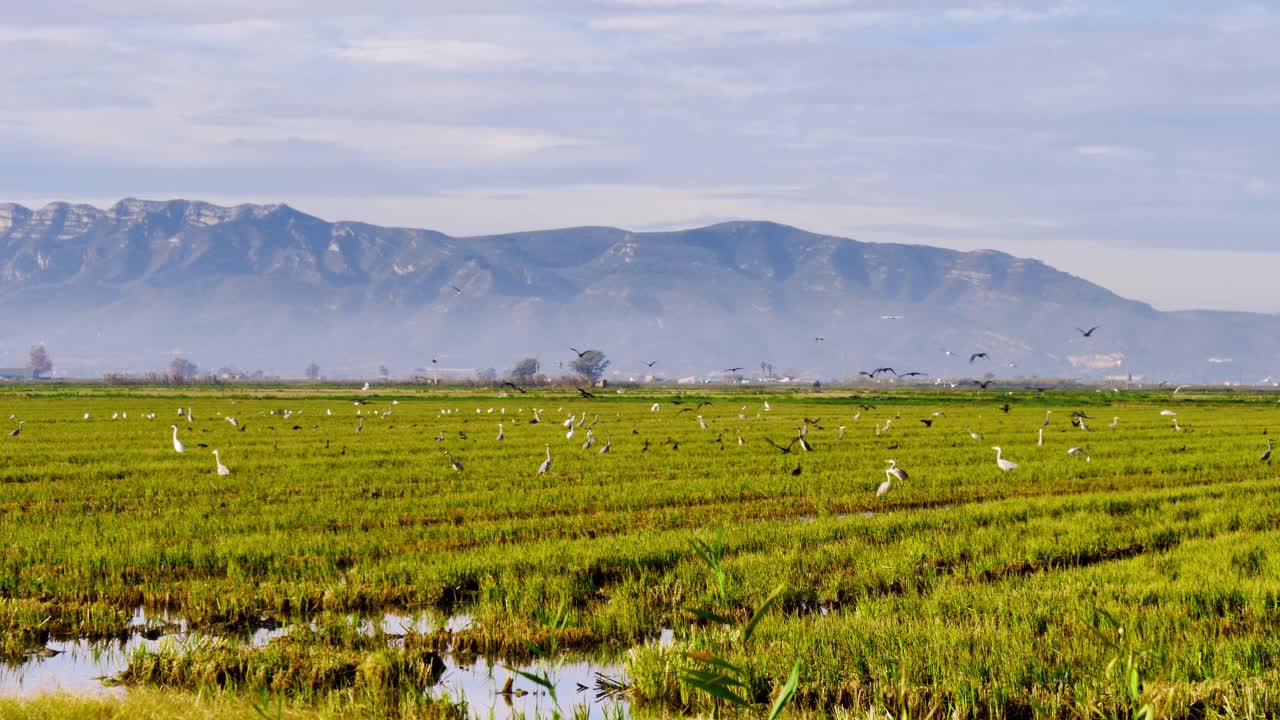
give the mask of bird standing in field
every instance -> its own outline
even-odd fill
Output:
[[[503,423],[499,422],[499,430],[496,439],[498,441],[503,441],[505,437],[503,430]]]
[[[605,454],[609,452],[611,448],[611,435],[606,435],[606,443],[600,448],[599,453],[601,454]]]
[[[459,472],[463,470],[463,465],[454,458],[448,450],[445,450],[444,453],[448,459],[450,463],[451,468],[455,471]]]
[[[992,447],[997,453],[997,457],[996,461],[999,468],[1004,471],[1009,471],[1018,467],[1017,463],[1003,459],[1001,447],[997,446]]]
[[[974,431],[968,426],[964,427],[972,440],[979,441],[982,439],[982,435],[979,433]]]
[[[899,480],[904,481],[908,479],[908,474],[902,469],[897,467],[897,462],[893,458],[887,461],[891,466],[885,469],[886,480],[878,486],[876,493],[877,498],[882,496],[891,489],[892,482],[895,478]]]
[[[178,453],[185,453],[185,447],[178,438],[178,429],[176,425],[170,425],[173,432],[173,441],[172,439],[174,450]]]
[[[1272,442],[1269,437],[1267,440],[1267,448],[1265,452],[1260,456],[1260,461],[1265,463],[1269,463],[1271,458],[1272,452]]]
[[[541,475],[546,473],[550,470],[552,463],[552,458],[549,443],[546,446],[546,457],[542,464],[538,468],[537,474]]]
[[[1085,447],[1076,446],[1068,449],[1066,454],[1074,456],[1083,456],[1087,462],[1091,462],[1091,457]]]
[[[230,469],[220,462],[219,451],[215,449],[212,454],[215,456],[216,470],[217,475],[222,476],[227,476],[231,474]]]
[[[26,421],[18,421],[18,427],[11,431],[9,434],[10,437],[16,437],[20,435],[23,426]]]

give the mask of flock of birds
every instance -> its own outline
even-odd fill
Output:
[[[572,441],[580,429],[585,437],[580,449],[591,450],[599,440],[592,429],[600,422],[600,415],[585,411],[571,413],[561,422],[566,440]],[[808,435],[811,426],[823,429],[820,419],[802,417],[794,438],[785,444],[763,436],[763,442],[783,454],[815,452]],[[877,498],[889,493],[895,481],[906,482],[911,475],[895,459],[888,459],[884,481],[874,490]],[[710,428],[701,412],[712,401],[702,400],[693,407],[681,407],[675,413],[678,417],[690,412],[701,431]],[[506,418],[497,422],[496,442],[506,441],[506,421],[520,423],[524,408],[517,409],[514,417],[507,416],[507,408],[498,408],[499,417]],[[1004,473],[1019,469],[1019,464],[1005,457],[1002,446],[993,445],[996,467]],[[1090,432],[1088,421],[1094,419],[1085,412],[1075,411],[1070,414],[1071,426],[1083,432]],[[537,476],[550,473],[553,463],[552,447],[550,442],[544,444],[546,455],[536,469]],[[175,423],[170,425],[172,449],[178,454],[187,453],[187,447],[179,437],[180,427]],[[1066,454],[1092,462],[1092,453],[1087,445],[1073,445],[1066,450]],[[876,437],[887,433],[895,420],[901,419],[901,412],[873,425]],[[230,476],[231,469],[222,462],[219,449],[210,451],[215,460],[214,470],[218,476]],[[400,401],[392,400],[384,410],[369,409],[368,417],[386,420]],[[1044,446],[1044,429],[1050,426],[1053,410],[1046,410],[1037,432],[1037,445]],[[450,450],[444,449],[443,454],[453,472],[462,472],[465,466]],[[1160,415],[1171,419],[1173,431],[1185,433],[1188,429],[1180,425],[1175,410],[1161,410]],[[543,424],[543,409],[532,407],[526,425]],[[945,412],[937,411],[918,421],[930,429]],[[600,455],[609,453],[613,445],[611,433],[607,433],[597,451]],[[177,415],[190,425],[195,422],[191,408],[178,407]],[[1265,449],[1259,457],[1260,462],[1269,463],[1272,455],[1272,441],[1268,436]],[[356,433],[363,432],[366,407],[356,409],[357,418]],[[242,433],[248,428],[238,420],[228,415],[221,418]],[[21,435],[26,421],[10,416],[18,424],[9,434],[13,439]],[[462,413],[458,408],[442,408],[437,411],[441,419]],[[854,421],[861,419],[862,411],[875,409],[873,405],[859,404],[852,416]],[[302,410],[281,410],[278,414],[284,420],[302,415]],[[981,441],[984,435],[965,425],[964,430],[971,440]],[[764,401],[755,415],[755,420],[773,409],[768,401]],[[736,416],[740,421],[750,420],[747,405],[743,405]],[[736,444],[741,447],[747,443],[740,428],[735,428]],[[663,443],[673,450],[679,450],[679,441],[669,436]],[[846,425],[839,425],[835,440],[845,440]],[[652,413],[662,412],[662,402],[654,402],[649,409]],[[433,440],[444,443],[447,433],[442,428]],[[677,406],[687,405],[683,399],[675,398],[668,402]],[[1107,426],[1114,429],[1120,421],[1116,415]],[[128,418],[127,413],[114,413],[111,419]],[[644,439],[641,453],[649,450],[650,440]],[[355,406],[368,406],[367,400],[354,400]],[[997,408],[1007,414],[1010,407],[1007,403]],[[724,450],[723,432],[716,440]],[[460,430],[456,432],[463,441],[467,439],[466,433]],[[791,474],[800,475],[801,469],[798,464]],[[142,417],[155,419],[155,412]],[[490,407],[486,413],[493,414],[496,408]],[[332,409],[327,409],[325,415],[333,416]],[[84,420],[91,420],[91,414],[85,413]],[[482,414],[481,408],[475,408],[475,414]],[[632,433],[638,435],[640,430],[633,428]],[[271,410],[269,415],[276,415],[278,410]],[[889,449],[899,447],[895,441]],[[584,391],[584,397],[595,397]]]
[[[807,437],[810,425],[817,425],[818,421],[803,417],[795,438],[785,445],[765,436],[764,442],[784,454],[790,454],[797,446],[801,452],[813,452],[813,446]],[[899,465],[897,459],[889,459],[884,470],[885,479],[877,488],[875,493],[878,498],[889,492],[895,480],[902,482],[908,480],[909,473]],[[561,424],[566,428],[565,438],[570,441],[586,421],[588,412],[570,414]],[[879,367],[859,374],[872,378],[885,374],[901,377],[921,376],[925,374],[917,371],[898,373],[893,367]],[[996,466],[1003,472],[1015,471],[1020,465],[1004,457],[1001,446],[993,446]],[[700,429],[707,430],[709,426],[700,411],[712,402],[704,400],[694,408],[684,407],[677,411],[677,415],[692,411]],[[591,424],[585,428],[585,440],[581,446],[583,450],[590,450],[598,440],[592,429],[599,421],[600,417],[597,413]],[[553,462],[551,444],[545,443],[545,457],[535,472],[540,476],[550,472]],[[1092,419],[1086,412],[1071,412],[1071,426],[1089,432],[1087,421]],[[1068,447],[1067,454],[1091,462],[1093,456],[1086,445]],[[172,446],[176,453],[185,453],[187,449],[179,437],[179,425],[171,424]],[[220,476],[230,475],[231,471],[221,460],[219,449],[212,449],[216,473]],[[1049,427],[1052,411],[1048,409],[1037,433],[1037,445],[1044,446],[1044,428]],[[463,472],[463,465],[448,449],[442,452],[453,471]],[[894,417],[885,419],[883,426],[876,424],[874,430],[877,437],[889,431],[893,421],[901,417],[900,413]],[[1175,411],[1161,410],[1160,415],[1171,418],[1173,429],[1179,433],[1187,430],[1179,424]],[[393,400],[386,409],[370,413],[381,420],[389,417],[398,401]],[[177,414],[189,424],[195,422],[191,408],[179,407]],[[542,422],[543,409],[533,408],[527,424],[534,425]],[[364,409],[358,409],[355,433],[363,432],[365,425]],[[606,434],[605,440],[598,450],[600,454],[609,453],[612,447],[612,434]],[[1268,437],[1266,449],[1259,458],[1263,462],[1271,462],[1272,444]],[[224,420],[242,432],[247,429],[235,417],[223,416]],[[943,411],[936,411],[931,417],[918,420],[927,427],[931,427]],[[499,420],[496,441],[501,442],[506,439],[504,423]],[[22,432],[25,421],[17,421],[17,426],[9,433],[10,437],[18,437]],[[580,386],[577,390],[583,399],[592,400],[597,396]],[[985,352],[974,352],[969,355],[969,363],[990,356]],[[1100,326],[1094,326],[1087,329],[1077,328],[1083,337],[1089,338]],[[966,425],[965,430],[972,440],[979,441],[983,436]],[[852,417],[854,421],[860,420],[862,411],[873,407],[862,403]],[[302,414],[302,411],[282,410],[281,417],[285,419]],[[735,431],[737,445],[742,446],[747,443],[738,427]],[[597,351],[569,348],[580,358]],[[678,451],[679,441],[668,437],[664,444]],[[502,384],[524,394],[528,392],[510,381]],[[836,440],[844,440],[846,426],[840,424]],[[749,419],[746,414],[747,406],[743,405],[737,417],[741,420]],[[440,415],[449,415],[459,412],[456,408],[439,410]],[[649,411],[656,413],[661,410],[661,403],[655,401]],[[441,443],[447,438],[443,429],[434,439]],[[111,419],[128,418],[127,413],[116,412]],[[998,408],[1007,414],[1011,408],[1006,402]],[[762,411],[769,412],[772,408],[766,400],[762,405]],[[1114,416],[1108,427],[1115,428],[1120,420]],[[642,452],[649,450],[650,440],[644,440]],[[725,368],[726,373],[740,371],[741,367]],[[367,381],[361,388],[362,393],[371,390]],[[643,363],[651,368],[658,364],[656,360]],[[358,406],[368,404],[366,400],[357,400],[353,403]],[[679,399],[672,399],[672,403],[678,406],[685,403]],[[791,474],[799,475],[801,470],[798,464]],[[973,381],[985,388],[990,382]],[[142,417],[154,419],[157,414],[149,413]],[[724,449],[723,435],[716,439]],[[500,415],[506,416],[506,408],[500,408]],[[85,413],[84,420],[91,420],[91,414]],[[329,416],[333,414],[330,408],[324,412]],[[459,435],[465,440],[466,434],[459,431]],[[489,407],[488,413],[493,413],[495,408]],[[480,414],[481,410],[476,408],[475,413]],[[294,430],[302,429],[295,424]]]

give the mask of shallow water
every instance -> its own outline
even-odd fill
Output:
[[[566,659],[541,660],[512,666],[480,658],[463,664],[446,655],[446,668],[437,684],[424,690],[431,695],[468,703],[469,714],[484,717],[506,718],[522,714],[531,717],[549,714],[558,707],[562,714],[571,714],[576,706],[586,706],[590,718],[606,718],[617,708],[626,711],[626,696],[609,696],[596,674],[624,684],[627,680],[618,661]],[[120,697],[128,692],[128,687],[107,685],[104,681],[127,669],[129,656],[140,647],[153,651],[181,648],[182,644],[214,636],[187,633],[186,621],[164,615],[155,616],[150,624],[153,628],[162,623],[171,631],[148,640],[141,632],[149,626],[146,614],[139,609],[133,617],[133,631],[126,641],[50,641],[45,648],[58,653],[49,657],[34,655],[15,667],[0,664],[0,697],[26,698],[57,691],[97,697]],[[392,636],[411,630],[422,633],[443,629],[455,632],[468,628],[474,622],[470,616],[406,615],[388,613],[379,620],[360,620],[362,630],[370,635],[378,628]],[[246,639],[229,639],[253,647],[263,647],[272,639],[289,633],[289,624],[255,631]],[[556,701],[538,684],[516,674],[507,667],[547,678],[556,688]],[[654,642],[662,646],[670,645],[674,634],[666,628]],[[512,693],[500,693],[509,676],[512,680]]]

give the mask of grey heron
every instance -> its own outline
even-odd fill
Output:
[[[996,462],[999,468],[1004,471],[1009,471],[1018,467],[1017,463],[1003,459],[1002,454],[1002,448],[998,446],[991,447],[997,452]]]

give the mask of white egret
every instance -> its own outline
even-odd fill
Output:
[[[1118,416],[1113,416],[1113,419],[1109,425],[1110,428],[1115,428],[1118,424]]]
[[[566,434],[566,439],[572,439],[573,436],[575,431],[575,428],[571,427],[570,428]]]
[[[701,429],[706,430],[707,426],[702,416],[698,414],[697,419]]]
[[[973,440],[978,441],[982,440],[982,435],[974,431],[968,426],[966,426],[965,429],[969,435]]]
[[[178,453],[185,453],[185,446],[178,440],[178,429],[176,425],[171,425],[173,433],[173,444],[174,450]]]
[[[997,453],[997,457],[996,461],[999,468],[1004,471],[1009,471],[1018,467],[1017,463],[1003,459],[1001,447],[997,446],[992,447]]]
[[[1043,432],[1044,428],[1042,427],[1038,429],[1038,435],[1037,446],[1043,446]]]
[[[219,476],[227,476],[231,474],[230,469],[220,462],[219,451],[215,449],[212,453],[215,457],[216,471]]]

